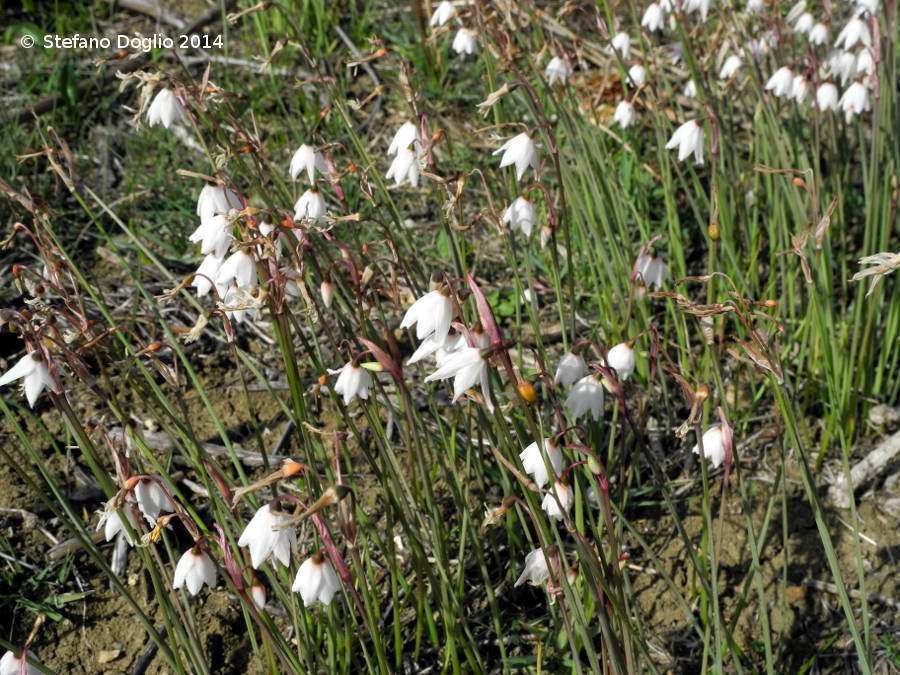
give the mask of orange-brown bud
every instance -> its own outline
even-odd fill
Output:
[[[806,188],[806,184],[804,180],[803,179],[799,177],[795,177],[793,180],[793,184],[797,187],[805,189]]]
[[[289,458],[284,460],[281,467],[281,471],[284,478],[287,478],[295,475],[299,473],[304,469],[304,465]]]
[[[703,402],[708,398],[709,394],[709,389],[706,385],[702,385],[695,391],[695,396],[698,402]]]
[[[537,394],[535,388],[530,382],[522,381],[517,386],[517,390],[522,399],[524,399],[527,403],[532,404],[536,402],[537,398]]]
[[[708,235],[710,239],[715,241],[719,239],[720,235],[720,229],[718,223],[714,221],[708,227]]]
[[[778,301],[774,299],[767,299],[765,302],[765,306],[769,308],[777,308],[778,306]]]

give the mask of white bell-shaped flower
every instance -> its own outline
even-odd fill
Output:
[[[582,378],[576,382],[565,402],[565,406],[574,420],[578,419],[586,413],[590,412],[596,422],[602,416],[604,399],[604,387],[598,375],[592,373]]]
[[[633,347],[627,343],[619,343],[610,349],[607,355],[607,364],[616,370],[620,383],[626,381],[635,370],[635,353]]]
[[[652,2],[646,9],[641,20],[641,26],[650,32],[659,31],[664,27],[664,14],[659,2]]]
[[[235,193],[222,185],[214,184],[206,184],[201,190],[197,203],[196,212],[202,222],[207,220],[217,215],[226,214],[232,209],[240,209],[241,205],[240,200]]]
[[[615,110],[613,121],[619,125],[623,129],[630,127],[634,124],[636,117],[635,109],[632,103],[626,100],[624,100],[619,102]]]
[[[582,356],[569,351],[565,353],[561,359],[554,377],[554,383],[565,387],[569,386],[586,375],[588,371],[587,366]]]
[[[157,481],[148,477],[139,479],[134,487],[133,492],[139,508],[142,513],[149,518],[155,520],[161,512],[170,513],[175,510],[174,504],[166,492]]]
[[[571,73],[570,69],[564,59],[555,56],[549,62],[545,70],[545,76],[548,80],[548,84],[552,86],[557,81],[561,82],[565,86],[568,77]]]
[[[305,561],[299,568],[291,590],[300,594],[306,607],[310,607],[317,601],[326,606],[331,602],[334,596],[340,588],[340,580],[330,564],[322,554],[317,554]]]
[[[561,474],[563,457],[560,447],[550,438],[545,438],[541,443],[543,453],[537,441],[527,446],[519,455],[520,460],[526,472],[532,475],[536,485],[542,488],[548,481],[550,477],[548,473],[545,456],[549,461],[554,477]]]
[[[838,89],[832,82],[825,82],[820,84],[816,92],[816,102],[819,110],[823,112],[827,110],[837,111],[838,107]]]
[[[327,166],[321,153],[315,151],[313,147],[306,144],[302,144],[293,155],[290,164],[290,174],[292,179],[296,180],[299,175],[304,171],[306,171],[310,184],[314,183],[315,173],[317,170],[322,173],[327,172]]]
[[[451,19],[456,12],[456,10],[452,3],[447,0],[442,0],[433,13],[430,19],[430,27],[437,27],[442,26],[445,24]]]
[[[678,149],[678,160],[682,162],[693,153],[696,165],[703,165],[703,155],[705,140],[705,136],[702,124],[695,120],[690,120],[679,127],[667,143],[664,149]]]
[[[203,256],[213,254],[219,258],[224,258],[232,238],[233,227],[226,217],[222,215],[214,215],[201,221],[201,223],[189,237],[189,241],[201,244],[200,251]]]
[[[533,203],[524,197],[520,196],[509,205],[502,218],[502,222],[512,230],[520,229],[526,237],[530,236],[537,219]]]
[[[416,325],[416,335],[419,340],[431,336],[442,342],[448,335],[453,314],[453,304],[449,295],[438,290],[434,290],[421,297],[407,310],[399,328],[406,328]]]
[[[489,394],[487,361],[480,349],[466,346],[452,353],[443,364],[432,374],[425,378],[425,382],[454,378],[454,401],[459,400],[465,392],[476,384],[480,384],[487,405],[491,406]]]
[[[527,554],[525,560],[525,566],[523,571],[516,581],[514,586],[519,586],[527,581],[530,585],[539,586],[545,583],[549,577],[549,570],[546,558],[542,549],[538,548]]]
[[[788,98],[791,93],[794,77],[792,70],[789,67],[785,66],[778,69],[768,80],[765,86],[765,91],[772,91],[773,95],[782,98]]]
[[[24,389],[29,406],[33,408],[35,402],[45,388],[53,390],[54,386],[47,366],[42,355],[37,351],[31,351],[21,358],[16,364],[0,377],[0,387],[18,379],[24,379]]]
[[[420,171],[417,154],[412,150],[402,147],[397,150],[397,154],[384,178],[395,180],[395,186],[400,186],[407,178],[412,187],[418,187]]]
[[[391,142],[387,152],[388,156],[396,154],[400,149],[409,149],[410,145],[419,140],[419,134],[416,125],[407,120],[396,132]]]
[[[178,562],[174,573],[173,588],[178,589],[186,586],[189,593],[193,596],[197,595],[204,584],[214,589],[216,585],[216,565],[208,555],[198,547],[192,547],[182,555]]]
[[[505,143],[498,149],[491,154],[495,155],[502,153],[500,168],[515,165],[518,180],[520,180],[530,165],[537,172],[538,161],[535,143],[527,133],[521,133]]]
[[[477,36],[472,30],[462,27],[456,34],[452,43],[452,48],[457,54],[464,55],[476,55],[479,50]]]
[[[238,541],[239,546],[248,547],[251,555],[251,564],[255,570],[271,555],[286,567],[290,565],[290,554],[297,549],[296,535],[294,530],[290,528],[276,530],[275,527],[284,524],[288,519],[287,515],[272,508],[270,504],[264,504],[255,514],[242,533]]]
[[[326,214],[326,205],[323,195],[315,188],[311,188],[303,193],[296,203],[295,206],[294,220],[299,221],[307,220],[314,223],[320,221]]]
[[[574,501],[574,492],[572,486],[558,479],[553,484],[552,491],[545,494],[542,504],[542,508],[546,513],[550,517],[561,521],[570,510]]]
[[[709,428],[702,436],[703,453],[705,457],[710,460],[714,468],[718,468],[725,459],[725,454],[724,439],[721,426],[717,425]],[[698,443],[693,448],[693,453],[699,455],[701,450]]]
[[[167,129],[174,123],[178,123],[185,120],[185,113],[180,103],[174,93],[171,90],[163,88],[156,96],[147,110],[146,117],[148,126],[152,127],[158,124],[162,124]]]
[[[365,400],[369,398],[369,391],[373,382],[372,377],[368,370],[364,368],[357,363],[350,361],[338,370],[328,371],[332,374],[338,374],[338,378],[334,385],[334,391],[343,396],[344,404],[348,405],[354,398],[358,397]]]

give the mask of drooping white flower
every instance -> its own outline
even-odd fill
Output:
[[[631,50],[630,38],[628,34],[624,32],[619,32],[612,38],[611,43],[613,50],[619,53],[622,60],[625,61],[630,58]]]
[[[790,97],[799,104],[802,104],[806,99],[809,93],[809,81],[802,75],[799,74],[794,77]]]
[[[304,192],[295,204],[294,220],[299,221],[308,220],[315,223],[321,220],[324,216],[326,212],[326,204],[324,198],[320,192],[314,187]]]
[[[124,527],[118,510],[105,512],[98,526],[104,527],[104,537],[107,542],[111,541],[121,532],[123,536],[130,546],[134,546],[135,542],[128,530]],[[120,511],[125,513],[126,519],[134,532],[138,532],[137,521],[132,508],[129,506],[123,506]]]
[[[407,178],[412,187],[418,187],[420,171],[417,156],[414,151],[407,148],[398,148],[397,154],[384,178],[395,180],[395,186],[400,186]]]
[[[691,120],[681,125],[674,133],[665,146],[665,149],[678,149],[678,160],[682,162],[693,153],[696,165],[703,165],[703,155],[705,140],[705,136],[703,127],[697,120]]]
[[[204,584],[214,589],[216,585],[216,565],[208,555],[197,546],[191,548],[182,555],[178,562],[174,573],[173,588],[178,589],[186,586],[189,593],[193,596],[197,595]]]
[[[515,164],[518,181],[520,180],[530,165],[537,172],[538,162],[535,143],[527,133],[521,133],[503,144],[499,149],[495,150],[492,154],[496,155],[502,152],[500,169]]]
[[[311,607],[317,600],[326,606],[331,602],[335,594],[340,588],[340,580],[329,562],[321,554],[317,554],[305,561],[299,568],[291,590],[300,594],[306,607]]]
[[[564,59],[555,56],[549,62],[545,70],[545,76],[548,82],[551,87],[556,81],[560,81],[565,86],[568,76],[572,73]]]
[[[855,5],[855,9],[858,14],[868,13],[874,16],[878,14],[879,10],[879,4],[880,0],[856,0]]]
[[[357,363],[350,361],[344,365],[341,369],[329,371],[332,374],[339,374],[338,378],[334,385],[334,391],[343,396],[344,404],[347,405],[356,397],[366,400],[369,396],[369,391],[372,385],[372,377],[368,370],[364,368]]]
[[[693,99],[697,97],[697,90],[695,82],[692,78],[686,84],[683,90],[683,95],[687,98]]]
[[[713,468],[717,468],[721,465],[725,458],[725,451],[723,434],[720,424],[709,428],[702,436],[702,440],[704,456],[711,461]],[[699,444],[695,444],[693,448],[693,453],[699,455],[700,451]]]
[[[747,0],[745,10],[748,15],[759,14],[762,10],[765,4],[764,0]]]
[[[542,509],[546,512],[549,517],[559,520],[563,519],[565,514],[569,512],[574,501],[574,493],[573,488],[569,484],[558,479],[553,482],[552,492],[548,492],[544,497],[542,504]],[[554,498],[554,492],[558,500]]]
[[[810,30],[808,34],[808,42],[812,45],[816,46],[825,44],[828,40],[828,30],[825,24],[818,22]]]
[[[631,67],[628,71],[628,78],[633,87],[639,87],[646,82],[647,75],[646,74],[646,70],[643,65],[637,64]]]
[[[253,257],[244,251],[236,251],[224,261],[217,271],[215,278],[216,286],[229,287],[233,281],[239,288],[246,289],[254,288],[257,284],[256,266]]]
[[[221,214],[227,214],[232,208],[237,209],[241,208],[240,200],[235,193],[222,185],[214,184],[206,184],[201,190],[197,203],[196,212],[202,222]]]
[[[22,653],[17,654],[12,651],[6,651],[0,659],[0,675],[41,675],[42,671],[31,664],[29,664]]]
[[[196,271],[191,285],[196,288],[198,297],[202,297],[209,293],[211,289],[217,273],[223,262],[222,258],[211,253],[205,257]],[[224,294],[225,287],[216,289],[220,297]]]
[[[233,229],[231,224],[224,215],[214,215],[201,221],[201,223],[189,237],[189,241],[201,244],[200,253],[205,256],[211,254],[221,259],[225,256],[231,241]]]
[[[780,68],[770,77],[765,86],[765,91],[772,91],[775,96],[783,98],[788,98],[791,93],[793,83],[794,75],[792,71],[789,67],[785,66]]]
[[[869,94],[865,86],[859,82],[854,82],[845,91],[838,103],[845,115],[845,120],[849,123],[855,115],[859,115],[866,111],[870,110]]]
[[[416,125],[409,121],[405,121],[397,131],[393,137],[387,152],[388,156],[396,154],[400,149],[408,149],[410,145],[419,140],[419,133]]]
[[[520,196],[509,205],[502,218],[502,222],[508,226],[511,230],[521,229],[526,238],[530,236],[537,219],[533,203],[524,197]]]
[[[789,10],[785,18],[785,21],[790,24],[795,22],[806,10],[807,5],[806,0],[798,0]]]
[[[166,492],[156,480],[147,477],[139,479],[134,487],[134,495],[140,510],[144,515],[152,519],[156,519],[158,515],[162,512],[170,513],[174,511],[174,504]]]
[[[853,52],[847,51],[833,50],[826,61],[826,72],[833,75],[836,74],[840,76],[841,84],[845,85],[848,80],[854,76],[856,68],[856,56]]]
[[[641,26],[652,32],[657,31],[662,29],[664,25],[664,15],[659,3],[657,2],[653,2],[646,8],[641,21]]]
[[[608,365],[615,369],[620,381],[623,382],[627,380],[635,370],[635,353],[633,347],[627,343],[619,343],[610,349],[607,355],[607,361]]]
[[[452,43],[452,48],[457,54],[464,55],[474,55],[478,53],[478,43],[477,36],[472,30],[462,27],[456,34]]]
[[[573,419],[577,419],[590,411],[595,421],[599,420],[603,413],[604,390],[601,380],[596,374],[589,374],[576,382],[565,402],[565,406]]]
[[[542,487],[550,480],[545,461],[545,456],[549,461],[554,477],[560,475],[562,468],[562,453],[560,447],[550,438],[545,438],[541,443],[543,451],[539,448],[538,442],[534,442],[527,446],[519,455],[520,460],[526,472],[532,475],[535,483],[538,487]]]
[[[437,340],[443,341],[449,333],[453,312],[453,304],[449,295],[438,290],[434,290],[427,293],[416,301],[406,312],[399,328],[406,328],[416,325],[416,337],[421,340],[431,335]]]
[[[289,519],[286,514],[272,509],[271,504],[265,504],[257,510],[254,516],[245,528],[238,541],[239,546],[248,547],[251,555],[251,564],[255,570],[271,555],[285,566],[289,566],[291,552],[297,549],[296,532],[291,528],[275,530],[275,527],[283,524]]]
[[[809,12],[805,12],[799,16],[794,24],[794,31],[801,34],[808,34],[812,29],[815,23],[813,15]]]
[[[175,95],[171,90],[164,88],[159,91],[149,107],[146,114],[147,124],[151,127],[161,123],[167,130],[174,123],[178,123],[185,120],[185,113],[180,103]]]
[[[444,348],[448,341],[446,338],[436,339],[432,334],[421,341],[419,346],[407,361],[407,365],[412,365],[425,358]]]
[[[666,278],[666,268],[663,259],[652,252],[641,255],[636,262],[637,270],[645,286],[649,287],[653,285],[660,289]]]
[[[624,100],[619,102],[615,110],[613,121],[618,124],[623,129],[630,127],[634,124],[636,117],[635,109],[632,103],[626,100]]]
[[[856,75],[872,75],[875,70],[875,64],[872,52],[869,48],[863,48],[857,56],[856,65]]]
[[[700,12],[702,21],[706,20],[710,8],[712,4],[712,0],[685,0],[684,5],[685,10],[689,13],[696,12]]]
[[[872,47],[872,40],[870,31],[866,21],[858,17],[852,17],[840,32],[835,42],[835,47],[840,49],[843,45],[844,50],[850,50],[859,44],[868,47]]]
[[[447,0],[442,0],[433,13],[430,19],[430,27],[437,27],[442,26],[445,24],[451,19],[456,12],[456,10],[452,3]]]
[[[315,151],[313,147],[304,143],[296,151],[292,157],[290,164],[290,174],[292,179],[296,180],[299,175],[304,171],[306,171],[310,184],[314,183],[315,174],[316,170],[322,173],[327,172],[327,167],[321,153]]]
[[[588,371],[587,366],[582,356],[569,351],[564,354],[559,363],[554,379],[554,383],[566,387],[584,377]]]
[[[445,362],[433,373],[425,378],[425,382],[454,378],[454,392],[453,401],[459,400],[465,393],[469,389],[479,382],[486,403],[490,408],[491,404],[489,394],[487,361],[479,348],[465,346],[449,355]]]
[[[546,558],[542,549],[538,548],[527,554],[525,560],[525,566],[523,571],[514,584],[516,588],[527,581],[530,585],[539,586],[546,582],[549,577],[549,570]]]
[[[730,55],[723,64],[719,72],[719,79],[724,80],[730,79],[742,66],[742,61],[740,57],[736,55]]]
[[[24,389],[29,406],[33,408],[35,402],[45,388],[53,390],[54,385],[47,366],[41,353],[37,351],[30,351],[0,377],[0,387],[21,378],[24,378]]]
[[[830,110],[835,111],[838,109],[838,89],[832,82],[825,82],[818,86],[816,94],[816,101],[820,111]]]

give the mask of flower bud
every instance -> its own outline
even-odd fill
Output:
[[[320,288],[320,292],[323,303],[326,309],[331,307],[333,300],[334,291],[333,284],[327,279],[322,282]]]
[[[537,396],[535,388],[530,382],[522,381],[517,386],[517,390],[522,399],[526,401],[527,403],[532,404],[537,400]]]

